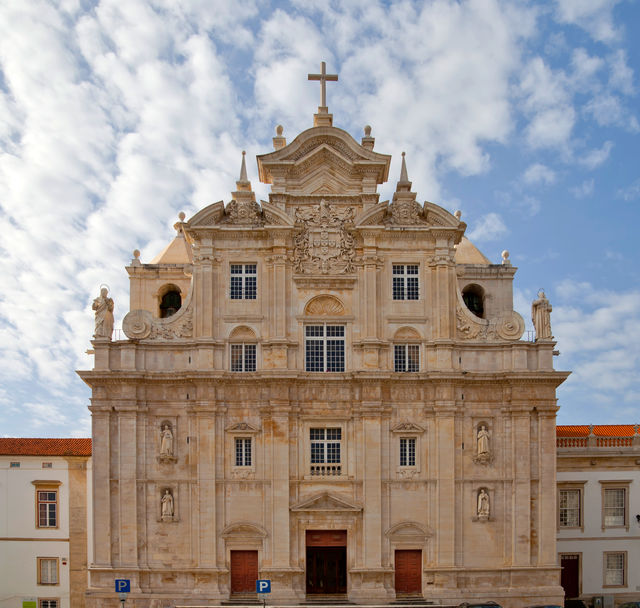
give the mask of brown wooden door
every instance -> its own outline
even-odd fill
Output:
[[[395,550],[395,589],[397,594],[422,594],[422,559],[421,550]]]
[[[231,577],[231,593],[244,593],[256,591],[256,582],[258,579],[258,551],[238,550],[236,551],[231,551],[230,561]]]
[[[565,599],[578,598],[580,595],[580,554],[562,554],[560,559],[561,565],[561,584],[565,592]]]
[[[307,594],[343,594],[347,592],[346,557],[346,547],[325,547],[313,546],[307,548],[306,555],[307,583],[306,590]]]

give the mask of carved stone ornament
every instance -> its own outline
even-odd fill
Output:
[[[403,200],[399,199],[392,202],[389,206],[384,221],[385,224],[400,225],[415,225],[425,223],[422,217],[422,209],[419,203],[414,200]]]
[[[148,338],[151,340],[165,341],[163,340],[172,340],[191,337],[193,334],[193,319],[192,311],[188,311],[173,323],[165,325],[155,320],[152,326]]]
[[[311,206],[307,208],[296,208],[295,215],[297,230],[293,238],[294,250],[292,260],[295,272],[301,274],[345,274],[354,272],[355,252],[355,239],[350,229],[354,218],[354,209],[350,207],[339,209],[334,209],[323,199],[320,204]]]
[[[497,318],[488,320],[471,318],[472,313],[466,313],[459,304],[456,309],[456,322],[458,338],[463,340],[494,341],[506,340],[510,341],[519,340],[524,332],[525,326],[524,321],[520,315],[514,311],[509,311]]]
[[[222,223],[229,223],[254,226],[258,225],[260,226],[264,225],[264,219],[261,207],[256,201],[243,200],[237,201],[232,199],[225,208],[225,217]]]
[[[134,310],[127,313],[123,320],[123,330],[126,336],[130,339],[144,339],[148,337],[150,333],[153,320],[152,314],[148,311],[144,310]]]
[[[314,297],[305,307],[305,314],[312,316],[340,316],[345,314],[345,310],[343,305],[338,298],[328,295]]]
[[[164,320],[154,319],[149,311],[143,310],[135,310],[128,313],[123,320],[123,329],[126,336],[130,339],[140,340],[145,339],[162,341],[163,340],[172,340],[191,337],[193,333],[192,311],[187,311],[176,319],[172,316],[170,324]]]

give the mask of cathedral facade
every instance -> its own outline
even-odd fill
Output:
[[[113,579],[130,578],[136,607],[210,605],[255,594],[255,579],[271,580],[270,603],[290,604],[329,597],[359,603],[386,603],[406,597],[450,603],[489,598],[509,607],[532,603],[561,603],[563,593],[556,561],[555,448],[556,388],[568,375],[553,369],[554,340],[542,329],[535,341],[523,341],[524,321],[513,309],[512,284],[515,272],[505,251],[501,264],[493,264],[465,238],[465,222],[435,204],[417,202],[404,162],[393,200],[380,202],[377,187],[389,179],[390,156],[376,152],[369,126],[360,142],[334,125],[324,100],[311,127],[288,144],[279,126],[271,152],[256,157],[260,181],[272,185],[268,201],[256,202],[243,160],[240,178],[229,202],[217,202],[176,223],[177,237],[150,263],[142,263],[138,251],[127,269],[130,279],[130,310],[122,323],[126,339],[113,340],[102,318],[96,326],[94,369],[79,373],[92,390],[94,544],[86,606],[117,606]],[[97,298],[94,309],[109,309],[108,301]]]

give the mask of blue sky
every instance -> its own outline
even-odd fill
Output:
[[[266,198],[269,190],[257,181],[255,155],[269,151],[276,124],[282,124],[288,141],[310,125],[319,100],[318,84],[306,81],[324,59],[341,80],[328,84],[328,102],[335,124],[360,139],[364,125],[371,125],[377,151],[394,155],[390,182],[381,188],[382,200],[389,198],[399,174],[400,152],[406,151],[409,176],[419,197],[462,212],[471,239],[495,263],[507,248],[516,267],[515,305],[530,327],[530,303],[541,286],[553,304],[552,327],[561,352],[555,367],[574,372],[559,392],[559,424],[640,422],[640,272],[638,265],[640,82],[639,3],[634,1],[568,0],[525,2],[374,2],[187,0],[28,1],[0,5],[0,272],[4,279],[0,297],[0,434],[30,436],[89,435],[89,392],[73,370],[90,368],[91,302],[104,282],[112,288],[118,326],[128,307],[127,266],[136,247],[148,262],[171,239],[178,212],[190,215],[208,203],[231,199],[243,149],[247,149],[249,176],[259,197]]]

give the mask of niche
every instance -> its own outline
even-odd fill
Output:
[[[479,318],[484,318],[484,289],[480,286],[476,284],[468,284],[462,291],[462,297],[465,304],[470,311]]]

